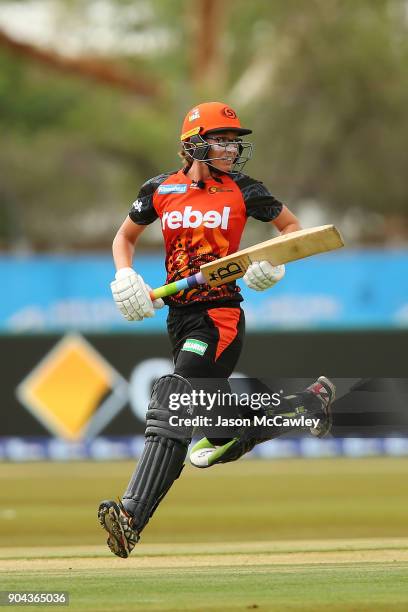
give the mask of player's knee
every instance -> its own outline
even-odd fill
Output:
[[[178,440],[188,445],[191,441],[192,427],[185,424],[185,419],[191,419],[192,415],[192,410],[190,401],[192,388],[188,380],[177,374],[162,376],[156,382],[153,388],[146,416],[146,436],[151,435],[156,435],[172,439]]]

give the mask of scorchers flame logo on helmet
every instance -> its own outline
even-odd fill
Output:
[[[224,115],[231,119],[236,119],[237,117],[236,113],[235,112],[232,108],[228,107],[225,107],[223,110]]]

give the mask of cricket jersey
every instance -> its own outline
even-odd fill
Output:
[[[201,265],[223,257],[239,250],[240,241],[248,216],[264,222],[273,221],[282,211],[282,203],[273,197],[263,183],[241,173],[232,175],[222,174],[213,177],[200,184],[193,181],[186,175],[186,168],[178,171],[162,174],[149,180],[144,184],[131,208],[129,215],[133,222],[140,225],[147,225],[159,218],[165,244],[167,277],[166,284],[199,272]],[[196,304],[209,305],[237,305],[242,299],[239,288],[234,281],[212,288],[206,285],[182,291],[163,300],[171,307],[182,307]]]

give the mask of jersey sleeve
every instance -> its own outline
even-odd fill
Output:
[[[155,221],[158,217],[157,211],[155,209],[153,203],[153,197],[155,192],[161,183],[168,177],[170,173],[162,174],[146,181],[141,188],[136,199],[133,203],[129,212],[129,216],[133,222],[139,225],[148,225]]]
[[[262,182],[241,174],[236,181],[241,190],[242,195],[245,203],[246,211],[247,215],[264,222],[268,222],[274,220],[282,212],[283,204],[273,196]]]

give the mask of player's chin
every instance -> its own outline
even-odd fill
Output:
[[[216,165],[217,169],[223,172],[231,172],[233,168],[234,162],[235,161],[227,159],[225,160],[218,160]]]

